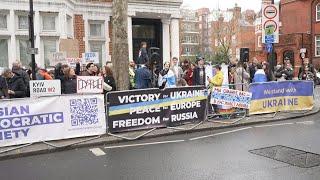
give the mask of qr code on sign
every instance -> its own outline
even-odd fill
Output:
[[[74,126],[83,126],[97,124],[98,122],[98,107],[97,98],[88,98],[86,99],[71,99],[70,102],[71,121],[71,125]]]

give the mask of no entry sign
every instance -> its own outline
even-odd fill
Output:
[[[271,4],[269,5],[263,5],[262,8],[262,42],[266,44],[266,43],[270,44],[275,43],[279,43],[279,7],[280,6]],[[269,42],[266,42],[266,37],[268,36],[272,36],[273,38],[271,43],[270,41],[270,37],[267,41]]]

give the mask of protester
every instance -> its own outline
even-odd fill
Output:
[[[16,75],[10,69],[6,69],[5,71],[4,69],[3,75],[6,80],[6,81],[8,88],[8,93],[10,98],[22,98],[26,97],[26,87],[23,81],[23,78]]]
[[[135,65],[134,61],[130,61],[129,64],[129,77],[130,89],[134,89],[135,85]]]
[[[8,89],[8,88],[5,78],[2,76],[0,76],[0,99],[5,99],[9,98]]]
[[[68,68],[64,68],[63,75],[64,73],[64,76],[61,82],[61,92],[64,94],[72,94],[77,93],[77,81],[75,71],[73,68],[67,67]]]
[[[53,78],[51,77],[46,69],[39,68],[37,64],[35,64],[36,76],[36,80],[53,80]],[[30,62],[30,66],[31,68],[31,64]],[[31,75],[32,77],[32,74]]]
[[[183,74],[184,74],[182,69],[178,64],[178,58],[174,57],[173,57],[171,61],[170,68],[174,74],[176,79],[176,83],[181,79],[183,78]]]
[[[103,74],[104,80],[105,83],[112,87],[111,91],[116,91],[116,85],[115,78],[114,80],[112,69],[107,66],[106,66],[101,70],[103,70]]]
[[[267,79],[268,83],[270,81],[274,81],[275,78],[274,77],[273,70],[272,72],[269,66],[269,63],[265,61],[262,63],[263,69],[265,72]]]
[[[234,64],[230,64],[228,67],[228,76],[229,88],[231,89],[235,89],[235,76],[236,66]]]
[[[263,69],[263,65],[261,64],[257,64],[257,71],[255,73],[253,80],[254,83],[265,82],[267,82],[267,77],[264,70]]]
[[[152,78],[151,72],[148,68],[146,63],[145,65],[142,65],[136,70],[135,75],[135,79],[136,85],[135,83],[136,89],[144,89],[151,88],[152,86],[152,82],[151,78]]]
[[[275,77],[276,77],[278,81],[285,80],[291,80],[293,79],[293,75],[294,73],[293,68],[290,62],[290,60],[286,60],[284,66],[278,65],[275,72]]]
[[[192,86],[193,80],[193,71],[195,67],[195,65],[191,63],[188,61],[189,62],[185,62],[185,66],[184,77],[185,80],[189,86]]]
[[[98,76],[100,73],[100,72],[99,68],[97,64],[94,64],[93,70],[94,74],[94,76]]]
[[[173,71],[172,71],[170,67],[170,63],[168,62],[167,61],[164,65],[164,69],[160,71],[158,81],[158,85],[160,89],[172,87],[176,87],[177,84],[175,75]]]
[[[250,75],[246,70],[247,69],[243,66],[246,65],[242,62],[239,62],[235,71],[235,89],[241,91],[249,91]]]
[[[95,76],[95,74],[96,66],[92,63],[88,63],[86,66],[86,70],[81,73],[81,76]],[[80,64],[76,66],[78,66],[77,69],[79,68],[80,70],[80,65]],[[79,71],[78,69],[77,71]]]
[[[305,58],[304,57],[303,62],[302,68],[301,66],[299,70],[299,74],[298,76],[300,80],[311,80],[312,77],[314,81],[315,80],[316,74],[316,72],[314,66],[309,62],[309,58]]]
[[[179,87],[183,87],[190,86],[186,83],[188,82],[184,79],[180,79],[177,83],[177,86]]]
[[[138,66],[142,65],[149,64],[149,60],[148,53],[146,47],[147,49],[147,43],[145,42],[141,42],[141,44],[139,52],[138,59],[136,63]]]
[[[250,78],[250,82],[253,82],[253,80],[257,67],[258,63],[259,63],[256,57],[254,57],[252,62],[249,67]]]
[[[69,67],[68,65],[59,63],[54,67],[54,79],[58,79],[62,81],[65,77],[64,74],[64,70]],[[48,73],[50,74],[49,71]]]
[[[22,68],[22,65],[20,61],[17,61],[12,64],[12,72],[16,75],[20,77],[22,77],[24,83],[26,88],[26,96],[28,97],[30,96],[30,92],[29,87],[30,77],[28,73],[27,73],[25,69]]]
[[[204,63],[205,63],[203,58],[201,57],[200,56],[197,60],[197,62],[198,66],[194,69],[193,76],[193,85],[200,85],[205,86],[206,82],[206,76]]]
[[[216,65],[215,68],[215,70],[216,74],[210,79],[208,76],[207,79],[209,82],[209,86],[210,88],[214,87],[218,87],[222,86],[224,77],[222,70],[221,72],[221,67],[220,65]]]

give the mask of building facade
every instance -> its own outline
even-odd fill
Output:
[[[182,17],[180,21],[180,50],[181,58],[184,59],[193,59],[200,54],[200,39],[199,20],[196,11],[188,9],[181,9],[181,13]]]
[[[84,52],[98,52],[101,65],[108,61],[111,61],[112,47],[111,36],[112,38],[112,0],[63,0],[59,1],[41,0],[34,0],[35,47],[39,49],[36,59],[37,64],[42,67],[48,67],[52,58],[52,53],[66,51],[67,56],[74,56],[81,57]],[[169,61],[172,56],[179,57],[179,31],[180,7],[183,0],[129,0],[128,9],[128,32],[129,54],[128,60],[132,60],[137,57],[141,41],[146,41],[149,47],[155,47],[160,48],[160,53],[164,61]],[[20,60],[26,67],[30,62],[30,55],[26,54],[29,46],[28,35],[28,22],[29,0],[2,0],[0,10],[0,67],[10,67],[13,61]]]
[[[197,10],[197,14],[199,21],[200,40],[200,48],[201,56],[203,56],[206,58],[212,54],[213,52],[211,48],[212,41],[211,40],[211,22],[210,17],[211,13],[209,9],[210,8],[202,8]]]

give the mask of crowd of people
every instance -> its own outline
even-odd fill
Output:
[[[62,94],[70,94],[77,93],[77,83],[76,76],[102,76],[104,80],[103,88],[105,93],[111,91],[116,91],[116,85],[112,70],[111,69],[110,64],[106,65],[102,68],[99,68],[97,64],[92,63],[88,63],[82,72],[80,62],[76,63],[76,67],[72,67],[66,64],[62,64],[60,63],[55,66],[53,70],[48,70],[39,68],[36,63],[35,68],[35,75],[37,80],[51,80],[55,79],[61,81],[61,90]],[[30,92],[29,83],[32,76],[31,70],[23,69],[21,62],[17,61],[12,64],[12,69],[8,68],[4,69],[0,77],[0,99],[22,98],[26,97],[30,97]]]
[[[215,86],[223,86],[224,74],[221,70],[221,65],[212,66],[205,62],[204,58],[198,57],[195,63],[185,60],[179,63],[178,58],[174,57],[169,61],[165,62],[161,70],[157,70],[151,62],[148,56],[146,48],[146,43],[142,42],[137,61],[130,61],[128,72],[130,89],[165,88],[188,86],[207,86],[211,88]],[[289,58],[285,59],[283,64],[279,64],[272,69],[266,61],[260,63],[255,57],[251,63],[232,61],[228,66],[228,86],[233,89],[244,91],[249,91],[249,83],[256,83],[274,81],[281,81],[292,80],[294,76],[294,69]],[[36,80],[49,80],[56,79],[61,81],[61,93],[68,94],[77,93],[77,76],[102,76],[104,80],[103,89],[104,87],[104,93],[117,90],[115,79],[113,76],[112,63],[108,63],[100,69],[98,65],[93,63],[89,63],[81,70],[80,62],[78,62],[75,67],[59,63],[52,70],[48,70],[40,68],[36,65]],[[32,76],[31,71],[23,69],[22,64],[18,61],[12,64],[12,69],[4,69],[0,78],[0,99],[15,98],[21,98],[30,96],[29,82]],[[312,64],[310,64],[309,59],[305,58],[302,65],[299,70],[298,77],[301,80],[310,80],[317,81],[316,71]],[[210,77],[207,73],[209,67],[215,75]]]

